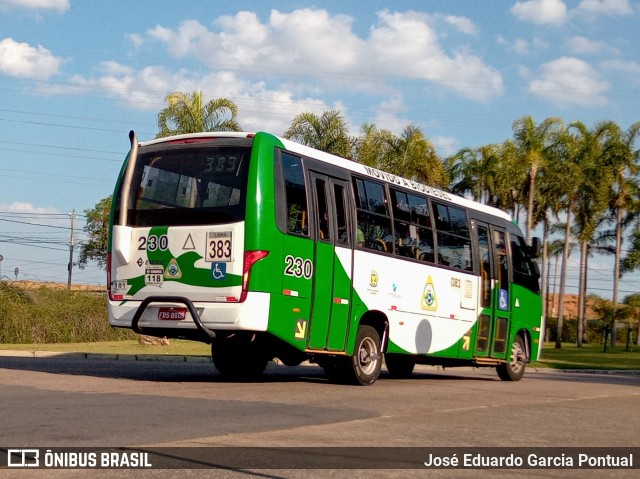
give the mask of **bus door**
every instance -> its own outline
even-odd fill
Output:
[[[480,281],[480,314],[477,327],[475,350],[475,355],[481,357],[504,358],[506,354],[506,348],[511,315],[510,304],[509,257],[507,251],[506,233],[504,229],[488,225],[480,222],[476,222],[476,227],[481,276]]]
[[[348,200],[349,182],[315,172],[310,172],[310,178],[315,227],[314,232],[315,247],[312,304],[308,349],[315,349],[343,351],[345,349],[351,301],[351,268],[353,256],[352,252]]]

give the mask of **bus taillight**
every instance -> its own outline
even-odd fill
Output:
[[[115,294],[113,291],[113,287],[111,270],[112,260],[112,253],[108,252],[107,255],[107,295],[109,300],[114,301],[120,301],[124,298],[123,294]]]
[[[113,299],[111,296],[111,268],[112,256],[111,252],[107,252],[107,263],[106,267],[107,271],[107,289],[108,297],[109,299]]]
[[[243,270],[242,283],[242,289],[240,298],[238,302],[243,302],[246,298],[248,291],[248,287],[250,275],[250,271],[252,267],[256,262],[265,257],[269,254],[269,251],[259,250],[253,251],[246,251],[244,254]]]

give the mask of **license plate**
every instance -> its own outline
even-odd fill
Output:
[[[160,308],[158,312],[158,320],[182,320],[186,319],[187,312],[187,308]]]

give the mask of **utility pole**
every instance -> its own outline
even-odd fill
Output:
[[[76,215],[75,208],[70,215],[71,223],[71,232],[69,245],[69,249],[70,255],[69,254],[68,272],[68,276],[67,289],[70,290],[71,288],[72,275],[73,259],[73,254],[75,242],[74,232]]]

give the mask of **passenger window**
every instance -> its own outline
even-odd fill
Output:
[[[286,214],[287,232],[293,234],[305,236],[309,236],[308,220],[309,222],[307,202],[306,188],[301,158],[282,151],[281,160],[285,187],[286,205]]]
[[[427,199],[416,195],[391,189],[391,193],[394,221],[395,255],[434,263],[434,244]]]
[[[329,219],[329,214],[326,193],[325,184],[326,184],[324,180],[317,178],[315,182],[318,210],[318,236],[320,240],[329,241],[331,240]]]
[[[345,204],[346,197],[345,199],[344,186],[336,184],[334,186],[334,198],[336,209],[337,242],[340,244],[347,245],[349,244],[349,235],[347,217],[347,212]]]
[[[471,246],[468,224],[466,214],[463,209],[438,203],[433,203],[434,207],[438,252],[437,263],[445,266],[449,266],[467,271],[473,271],[471,251]]]
[[[388,211],[388,204],[384,185],[376,182],[355,178],[354,185],[356,193],[357,209],[357,242],[359,246],[376,251],[392,253],[393,249],[391,222]]]

